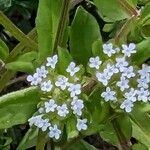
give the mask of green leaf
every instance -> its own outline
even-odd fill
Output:
[[[37,52],[33,51],[29,52],[28,52],[22,55],[17,58],[17,61],[25,62],[29,62],[34,60],[37,59]]]
[[[110,21],[114,22],[115,21],[121,20],[129,17],[129,16],[122,7],[119,3],[118,0],[94,0],[94,2],[103,16],[103,17],[107,17]]]
[[[18,147],[17,146],[17,150],[25,150],[34,146],[36,146],[38,133],[38,129],[36,128],[30,128],[25,135],[21,141]]]
[[[143,8],[141,12],[141,16],[140,19],[142,19],[142,20],[147,17],[150,17],[150,2],[146,4],[144,8]]]
[[[94,17],[92,16],[86,11],[81,7],[80,6],[77,10],[76,14],[71,26],[70,31],[70,50],[71,54],[75,60],[79,63],[86,65],[90,56],[92,56],[92,45],[94,41],[101,38],[100,31],[99,32],[99,27]]]
[[[108,124],[108,122],[102,127],[104,128],[100,131],[100,135],[103,139],[104,140],[107,142],[112,144],[115,145],[118,143],[119,143],[118,140],[116,133],[111,123],[109,122]]]
[[[102,39],[99,39],[95,41],[92,45],[92,52],[94,56],[99,56],[101,60],[105,61],[107,57],[106,56],[103,52],[102,44],[103,44],[101,40]]]
[[[134,108],[130,114],[130,116],[132,120],[132,125],[133,131],[132,136],[136,138],[139,141],[148,147],[150,147],[150,120],[149,111],[147,112],[145,112],[149,109],[147,108],[148,106],[150,111],[150,106],[150,105],[148,102],[146,107],[140,103],[141,104],[136,104]]]
[[[38,36],[38,40],[39,52],[38,59],[39,63],[42,63],[48,55],[49,55],[53,54],[53,50],[54,42],[57,30],[60,14],[62,2],[62,0],[54,0],[56,1],[48,0],[40,0],[39,3],[38,11],[36,20],[36,24]]]
[[[6,69],[15,71],[19,71],[23,72],[32,73],[34,71],[34,67],[32,62],[28,62],[18,61],[14,61],[16,62],[7,63],[5,66]]]
[[[73,116],[72,116],[67,120],[66,129],[68,139],[74,138],[78,136],[79,132],[76,127],[76,118]]]
[[[134,63],[135,61],[135,65],[140,65],[150,58],[150,47],[149,49],[150,42],[150,38],[146,39],[148,40],[144,40],[137,45],[137,53],[133,55],[132,59],[133,61]]]
[[[0,129],[10,128],[11,127],[15,125],[22,124],[26,123],[27,121],[32,115],[36,110],[36,107],[38,103],[40,98],[39,97],[38,90],[36,87],[32,87],[30,88],[29,88],[22,90],[10,93],[1,97],[0,98]]]
[[[0,39],[0,59],[4,60],[8,57],[9,53],[9,49],[5,43]]]
[[[115,131],[113,126],[111,122],[109,120],[108,123],[107,121],[105,125],[104,123],[104,126],[102,130],[101,129],[100,134],[105,141],[107,141],[107,142],[112,144],[115,145],[119,143],[116,131]],[[129,141],[132,135],[132,125],[130,121],[130,118],[126,115],[125,115],[121,114],[123,115],[118,116],[115,121],[117,122],[117,124],[116,129],[118,125],[119,127],[121,130],[121,131],[127,140],[128,141]],[[120,134],[121,137],[121,133],[117,133]],[[114,125],[116,125],[115,123]],[[112,121],[113,123],[113,120]]]
[[[144,145],[140,143],[136,144],[135,143],[132,147],[132,150],[149,150],[148,147],[147,147]]]
[[[67,150],[97,150],[95,147],[82,140],[81,140],[79,141],[78,141],[73,144],[69,145],[66,149]]]
[[[68,50],[63,48],[58,47],[58,55],[59,59],[58,64],[58,71],[60,74],[67,75],[66,69],[71,61],[72,61],[72,58]]]

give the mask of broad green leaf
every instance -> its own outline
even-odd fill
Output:
[[[30,128],[25,135],[17,148],[17,150],[25,150],[34,146],[36,146],[38,133],[38,129],[36,128]]]
[[[148,147],[150,147],[150,120],[149,112],[145,112],[148,110],[147,107],[149,107],[150,109],[150,105],[147,103],[148,106],[146,107],[145,106],[145,105],[140,104],[136,104],[134,107],[134,108],[130,114],[130,116],[132,120],[132,125],[133,131],[132,136],[136,138],[139,141]]]
[[[150,36],[150,18],[142,25],[141,29],[141,33],[145,39],[149,38]]]
[[[107,142],[112,144],[115,145],[118,143],[118,139],[115,131],[112,125],[112,124],[107,122],[103,127],[104,128],[100,131],[100,135],[103,139],[104,140]]]
[[[67,121],[66,127],[67,137],[69,139],[74,138],[78,136],[79,132],[76,127],[76,118],[73,116],[71,116]]]
[[[135,143],[132,147],[132,150],[149,150],[148,147],[147,147],[144,145],[140,143],[136,144]]]
[[[118,144],[119,141],[118,140],[117,134],[119,134],[120,134],[121,137],[121,135],[120,131],[119,133],[116,133],[116,132],[112,124],[113,120],[112,122],[107,121],[109,122],[106,122],[106,124],[104,124],[104,126],[102,130],[100,131],[100,135],[101,135],[103,139],[109,143],[113,144],[114,145]],[[132,135],[132,126],[130,120],[130,119],[128,116],[124,115],[120,115],[115,121],[121,130],[126,139],[127,140],[129,141]]]
[[[23,72],[32,73],[34,71],[34,67],[32,62],[28,62],[18,61],[14,61],[16,62],[7,63],[5,66],[6,69],[15,71],[19,71]]]
[[[9,49],[5,43],[0,39],[0,59],[5,60],[9,54]]]
[[[129,17],[129,16],[125,11],[120,4],[118,0],[94,0],[94,2],[103,16],[104,17],[106,17],[113,22],[114,21],[116,21],[124,19]]]
[[[94,41],[101,38],[100,31],[99,32],[99,27],[94,17],[91,15],[81,7],[79,7],[76,12],[75,17],[72,23],[70,30],[70,52],[73,58],[79,63],[86,65],[86,62],[87,64],[89,58],[92,54],[92,45]]]
[[[38,59],[39,63],[42,63],[48,55],[54,54],[53,53],[53,47],[57,30],[58,26],[58,25],[62,3],[64,1],[60,0],[54,0],[56,1],[50,0],[40,0],[39,3],[38,11],[36,20],[36,24],[38,36],[38,40],[39,52]]]
[[[146,18],[149,18],[150,16],[150,1],[149,4],[148,2],[142,10],[140,19],[144,20],[142,19]]]
[[[22,90],[10,93],[1,97],[0,98],[0,129],[10,128],[11,127],[15,125],[22,124],[26,123],[27,121],[33,114],[36,110],[36,107],[38,103],[40,98],[39,97],[38,90],[36,87],[32,87],[30,88],[29,88]]]
[[[37,59],[37,52],[33,51],[29,52],[28,52],[22,55],[17,58],[17,61],[26,62],[30,62],[36,59]]]
[[[95,147],[86,142],[82,140],[78,141],[72,144],[67,147],[66,146],[66,150],[97,150]]]
[[[133,55],[132,59],[133,61],[134,63],[135,61],[135,65],[140,65],[150,58],[150,47],[149,49],[150,42],[150,38],[146,39],[148,40],[144,40],[138,44],[137,45],[137,53]]]
[[[92,45],[92,52],[94,56],[99,56],[101,60],[104,60],[102,61],[106,60],[107,57],[106,56],[103,52],[102,44],[103,46],[103,44],[101,40],[99,39],[95,41]]]
[[[69,64],[72,60],[72,59],[71,55],[70,55],[68,50],[63,48],[58,47],[58,55],[59,59],[58,64],[58,72],[61,74],[66,75],[67,74],[66,70]]]

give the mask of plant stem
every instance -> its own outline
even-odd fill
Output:
[[[126,139],[123,133],[122,132],[120,127],[116,119],[113,119],[112,122],[112,124],[118,138],[121,149],[122,150],[131,150],[131,146],[130,148],[129,143]]]
[[[66,26],[68,19],[68,15],[70,4],[70,0],[64,0],[63,6],[62,9],[60,18],[57,31],[54,45],[53,52],[55,53],[57,51],[57,47],[60,46],[62,46],[64,34],[66,27]]]
[[[17,45],[16,46],[10,53],[9,56],[6,60],[7,63],[13,61],[19,53],[21,53],[24,48],[26,45],[22,42],[21,42]],[[35,41],[36,43],[37,37],[37,33],[35,28],[33,28],[28,34],[27,36],[31,39]]]
[[[5,71],[1,76],[0,81],[0,92],[7,86],[6,84],[8,83],[11,78],[13,78],[13,77],[15,74],[15,72],[10,70]],[[10,54],[7,60],[6,59],[6,63],[9,62],[13,61],[19,53],[21,53],[24,49],[25,51],[25,46],[23,42],[20,42],[10,53]],[[36,35],[36,30],[34,29],[28,34],[29,38],[34,39],[36,42],[37,33]]]
[[[10,32],[18,41],[22,42],[29,47],[30,47],[34,50],[37,50],[38,48],[38,47],[37,43],[36,43],[28,37],[19,29],[7,18],[8,17],[4,15],[2,11],[0,11],[0,22],[4,27],[4,28]]]
[[[118,0],[118,2],[124,9],[131,17],[133,16],[137,16],[138,14],[135,8],[132,7],[127,0]]]
[[[43,131],[39,131],[38,136],[36,147],[36,150],[44,150],[46,141],[45,136],[42,132]]]

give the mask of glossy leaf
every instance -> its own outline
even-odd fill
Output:
[[[30,62],[37,59],[37,52],[33,51],[29,52],[28,52],[22,55],[17,58],[17,61],[28,62]]]
[[[90,56],[92,56],[92,46],[93,42],[101,37],[98,24],[97,23],[93,16],[92,16],[86,11],[81,7],[80,6],[77,10],[76,14],[71,26],[70,31],[70,51],[74,59],[79,63],[86,65]]]
[[[150,121],[149,110],[147,113],[147,107],[148,107],[150,111],[150,105],[148,104],[146,105],[149,105],[145,107],[145,105],[139,104],[137,104],[134,108],[130,115],[131,118],[133,123],[132,122],[133,127],[133,131],[132,136],[136,138],[139,141],[148,147],[150,147],[150,128],[149,123],[150,125]]]
[[[68,50],[63,48],[58,47],[58,55],[59,59],[58,64],[58,71],[61,75],[62,74],[66,75],[67,74],[66,70],[69,64],[72,60],[72,59],[71,55],[70,55]]]
[[[33,114],[36,110],[37,103],[39,102],[39,97],[38,90],[36,87],[33,87],[29,88],[22,90],[10,93],[1,97],[0,98],[0,129],[10,128],[11,127],[15,125],[22,124],[26,123],[27,121]]]
[[[78,136],[79,132],[76,127],[76,118],[72,116],[68,119],[66,126],[66,130],[68,139],[74,138]]]
[[[114,21],[121,20],[129,17],[129,16],[125,11],[120,4],[118,0],[94,0],[94,2],[98,8],[100,12],[103,16],[103,17],[107,17],[109,20],[113,22]]]
[[[36,20],[36,24],[38,36],[38,40],[39,52],[38,59],[39,63],[42,63],[45,59],[48,56],[52,54],[53,54],[53,47],[55,38],[58,25],[60,14],[62,4],[62,0],[54,0],[56,1],[48,0],[40,0],[39,3],[38,11]]]
[[[38,129],[36,128],[30,128],[25,135],[17,148],[17,150],[25,150],[34,146],[36,146],[38,133]]]
[[[135,65],[140,65],[150,58],[150,47],[149,49],[150,42],[150,38],[146,40],[144,40],[137,45],[137,53],[133,55],[132,59],[135,63]]]
[[[81,141],[76,142],[73,144],[67,147],[66,150],[95,150],[97,149],[93,146],[82,140],[79,140]]]
[[[32,63],[30,62],[16,61],[15,62],[7,63],[5,66],[6,69],[14,71],[19,71],[23,72],[32,73],[34,71],[34,67]]]
[[[149,108],[150,106],[149,104],[147,104],[148,106],[145,107],[145,105],[139,104],[137,104],[134,108],[130,115],[133,122],[132,124],[133,128],[133,137],[134,137],[142,143],[146,145],[148,147],[150,147],[150,125],[149,127],[150,121],[149,110],[147,110],[147,107]]]

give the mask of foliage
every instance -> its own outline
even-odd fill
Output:
[[[42,91],[44,85],[40,83],[41,79],[34,76],[29,75],[27,79],[35,86],[12,92],[0,97],[0,149],[11,149],[11,143],[14,143],[12,136],[6,135],[4,129],[7,131],[15,126],[29,122],[36,126],[31,126],[17,146],[17,150],[22,150],[33,147],[37,149],[43,150],[45,146],[53,148],[71,149],[97,149],[85,141],[84,137],[97,133],[107,142],[126,150],[131,149],[136,150],[141,149],[146,150],[150,148],[150,115],[150,106],[149,101],[150,95],[147,96],[146,103],[137,102],[131,112],[129,109],[121,110],[120,106],[123,100],[117,99],[119,103],[105,102],[101,94],[106,87],[99,83],[95,77],[95,69],[88,67],[90,58],[99,56],[104,63],[100,69],[105,69],[107,62],[112,63],[116,56],[109,57],[104,52],[105,47],[104,43],[112,43],[115,48],[121,48],[122,44],[135,43],[137,52],[130,57],[129,61],[137,71],[144,63],[149,65],[150,53],[149,45],[150,43],[150,2],[147,0],[102,0],[84,1],[58,0],[42,0],[38,2],[37,0],[26,0],[22,1],[16,0],[0,0],[0,24],[4,27],[1,28],[0,51],[0,91],[7,90],[8,85],[19,71],[25,74],[40,73],[40,64],[44,64],[49,68],[43,71],[48,71],[48,76],[43,80],[50,79],[53,86],[48,92]],[[68,91],[59,90],[54,83],[59,75],[67,77],[69,82],[82,85],[80,98],[84,103],[84,107],[82,116],[73,113],[64,119],[54,113],[44,116],[51,120],[51,124],[58,124],[62,132],[60,140],[56,140],[58,138],[51,135],[48,137],[46,132],[41,132],[41,129],[34,128],[37,126],[40,128],[38,123],[32,122],[31,118],[34,120],[33,116],[37,116],[40,112],[39,108],[44,108],[48,99],[57,98],[62,99],[62,101],[54,101],[60,106],[64,101],[69,107],[71,100]],[[23,18],[17,22],[11,20],[7,17],[12,17],[16,9]],[[72,76],[69,71],[66,71],[71,62],[75,62],[75,72]],[[34,12],[36,12],[35,28],[33,28],[34,25],[29,21],[33,19]],[[77,128],[76,123],[84,120],[81,132],[79,125]],[[58,56],[58,64],[51,64],[51,61],[57,59],[51,56]],[[9,38],[18,42],[14,47],[10,43]],[[135,80],[131,78],[132,86],[136,88]],[[117,75],[113,79],[112,86],[118,79]],[[137,142],[131,144],[132,138],[135,138]],[[150,93],[149,81],[146,88]],[[136,75],[136,80],[139,78],[138,71]],[[120,51],[117,56],[122,56]],[[148,70],[148,81],[150,75]],[[88,128],[84,126],[87,122]],[[31,31],[27,34],[30,29]]]

